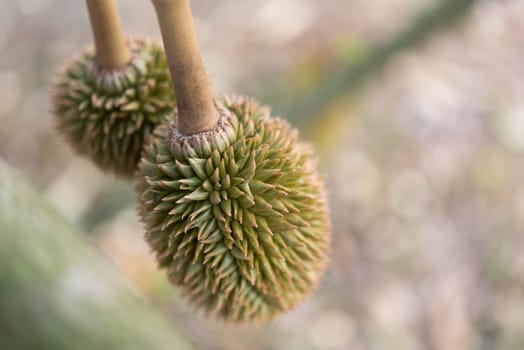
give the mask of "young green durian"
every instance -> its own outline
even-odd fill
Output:
[[[322,182],[318,174],[310,145],[298,141],[297,132],[281,119],[271,117],[269,109],[248,98],[240,97],[213,99],[200,56],[188,0],[153,0],[157,13],[172,76],[178,76],[173,85],[177,98],[177,109],[172,115],[173,123],[160,126],[154,133],[154,140],[145,148],[137,174],[138,211],[146,228],[146,239],[155,254],[160,266],[166,269],[170,282],[180,287],[189,300],[207,314],[232,324],[263,324],[295,306],[307,297],[318,283],[326,266],[329,241],[329,226],[326,202]]]
[[[146,225],[146,239],[156,254],[160,266],[166,268],[170,281],[181,288],[192,303],[202,308],[206,314],[219,318],[229,323],[265,323],[304,300],[318,283],[326,266],[329,241],[329,224],[322,181],[317,173],[311,147],[297,140],[297,132],[281,119],[271,117],[268,109],[247,98],[223,98],[217,102],[220,118],[216,127],[209,131],[187,136],[179,133],[176,123],[158,129],[154,142],[146,148],[140,163],[137,190],[139,197],[139,212]]]
[[[93,48],[87,49],[65,65],[55,81],[52,95],[53,109],[58,130],[63,134],[76,152],[89,158],[99,167],[124,177],[133,177],[144,144],[155,127],[169,119],[168,114],[175,106],[172,83],[164,52],[160,44],[148,39],[140,38],[131,38],[127,42],[132,59],[122,67],[115,69],[104,69],[95,62],[95,53]]]
[[[168,119],[167,115],[175,106],[172,82],[166,57],[160,44],[148,39],[140,38],[126,38],[122,30],[115,0],[85,0],[94,37],[94,47],[86,49],[66,64],[54,82],[52,92],[52,107],[58,129],[67,139],[76,152],[89,158],[100,168],[128,178],[133,176],[144,145],[155,127]]]

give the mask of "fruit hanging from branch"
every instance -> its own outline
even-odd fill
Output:
[[[170,281],[181,288],[192,303],[198,306],[207,314],[234,324],[265,323],[304,300],[318,283],[326,267],[329,242],[329,221],[323,186],[310,145],[299,141],[297,131],[281,119],[271,116],[269,109],[246,97],[228,97],[213,99],[201,60],[196,39],[188,0],[153,0],[157,13],[172,75],[177,77],[174,86],[178,108],[171,116],[173,122],[156,129],[154,140],[145,150],[139,165],[136,188],[139,202],[139,213],[146,227],[146,239],[156,254],[159,265],[167,270]]]
[[[114,1],[102,0],[87,0],[88,7],[95,41],[95,48],[87,48],[67,63],[58,75],[54,84],[52,94],[52,104],[58,130],[63,134],[76,152],[89,158],[101,169],[110,171],[120,176],[131,178],[134,174],[144,145],[156,126],[168,120],[167,114],[174,109],[175,103],[171,79],[166,58],[161,45],[151,39],[136,37],[126,39],[123,34]]]

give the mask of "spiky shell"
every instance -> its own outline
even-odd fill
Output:
[[[181,136],[176,131],[176,125],[159,129],[154,142],[146,148],[140,164],[136,187],[139,199],[139,212],[146,227],[146,239],[155,253],[160,266],[166,268],[170,281],[181,288],[190,301],[203,309],[208,315],[215,316],[229,323],[265,323],[304,300],[318,282],[326,266],[329,237],[328,217],[322,181],[317,173],[310,146],[297,141],[297,132],[281,119],[271,117],[268,109],[245,97],[226,98],[216,103],[222,115],[216,130],[191,136]]]
[[[89,48],[67,63],[57,77],[52,90],[52,106],[58,130],[64,134],[76,152],[89,158],[100,168],[124,177],[133,177],[144,144],[155,127],[169,119],[169,112],[173,110],[175,102],[171,79],[166,58],[161,46],[154,41],[142,38],[130,38],[128,44],[133,57],[126,66],[116,70],[104,70],[95,63],[95,54],[93,48]]]

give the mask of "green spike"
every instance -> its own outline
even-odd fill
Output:
[[[221,202],[220,193],[218,191],[214,191],[210,193],[210,200],[212,204],[217,205]]]
[[[225,245],[221,244],[217,244],[213,250],[211,252],[207,253],[206,254],[206,259],[208,259],[216,256],[221,257],[225,254],[222,254],[228,251],[228,249]]]
[[[229,162],[227,167],[227,175],[234,176],[237,174],[239,169],[234,159],[235,158],[231,158],[230,157]],[[226,174],[224,174],[224,178],[225,176]]]
[[[239,188],[235,186],[236,187],[231,187],[228,191],[229,196],[234,199],[238,198],[246,193],[242,192]]]
[[[200,241],[204,241],[208,239],[212,233],[216,231],[218,227],[216,221],[214,220],[208,220],[206,224],[202,226],[202,229],[200,229],[197,238]]]
[[[180,215],[189,207],[190,203],[184,203],[173,207],[173,209],[167,214],[172,215]]]
[[[214,168],[213,163],[211,158],[208,158],[205,163],[205,170],[207,177],[209,177],[213,174]]]
[[[226,222],[226,219],[223,214],[221,209],[217,206],[215,204],[212,209],[214,217],[218,220],[222,222]]]
[[[242,260],[249,260],[249,257],[243,254],[237,247],[233,247],[231,250],[231,254],[237,259]]]
[[[200,202],[196,204],[193,210],[189,216],[189,220],[192,221],[194,221],[196,217],[205,211],[212,207],[212,206],[210,203],[206,202]]]
[[[244,179],[249,180],[253,179],[256,169],[255,151],[253,150],[250,155],[242,172],[241,175]]]
[[[202,184],[202,186],[205,190],[209,192],[213,191],[213,187],[214,188],[209,179],[206,179]]]
[[[253,199],[246,195],[243,195],[245,196],[241,196],[238,200],[239,204],[242,208],[250,208],[254,206],[255,205],[255,201]]]
[[[220,203],[220,206],[222,210],[225,214],[226,215],[230,217],[232,216],[232,211],[231,200],[225,200]]]
[[[180,162],[177,160],[175,160],[175,166],[176,170],[182,174],[185,178],[189,178],[194,176],[194,173],[191,166],[189,165],[185,165]]]
[[[227,174],[222,180],[222,187],[226,190],[230,188],[231,186],[231,178],[229,174]]]
[[[199,187],[202,183],[201,179],[200,179],[197,177],[192,177],[188,178],[185,178],[178,180],[178,184],[179,182],[181,184],[180,189],[185,190],[190,190]]]
[[[254,179],[253,179],[249,181],[250,190],[251,188],[252,192],[252,193],[259,194],[261,194],[265,192],[273,190],[275,187],[274,185],[267,183]]]
[[[188,158],[188,162],[189,162],[191,167],[193,170],[201,180],[205,180],[208,177],[205,170],[206,161],[205,159],[195,158]]]
[[[244,210],[243,213],[244,222],[247,227],[257,227],[257,219],[254,213],[250,210]]]
[[[238,221],[235,220],[231,222],[231,226],[235,239],[242,240],[243,240],[243,231],[242,227]]]
[[[209,196],[209,192],[206,191],[201,188],[197,188],[196,190],[180,199],[176,202],[177,204],[195,201],[199,201],[207,199]]]
[[[220,175],[219,168],[216,168],[213,173],[211,177],[209,178],[212,183],[214,184],[219,183],[220,179]]]
[[[205,244],[210,244],[218,242],[223,238],[221,231],[218,229],[214,231],[208,236],[200,241]]]
[[[211,156],[211,159],[215,168],[219,168],[218,167],[221,161],[221,156],[217,149],[213,149]]]
[[[179,188],[180,182],[182,180],[163,180],[165,181],[160,181],[159,180],[158,185],[166,189],[171,189],[176,190]]]

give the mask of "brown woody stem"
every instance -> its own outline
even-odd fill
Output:
[[[102,68],[110,70],[119,68],[127,64],[131,58],[131,54],[127,45],[125,37],[122,28],[116,5],[114,0],[86,0],[93,33],[96,50],[96,61]]]
[[[209,130],[216,126],[220,115],[214,105],[213,97],[202,61],[194,27],[189,0],[153,0],[159,22],[171,74],[173,79],[174,89],[177,100],[179,132],[185,135],[190,135]]]

